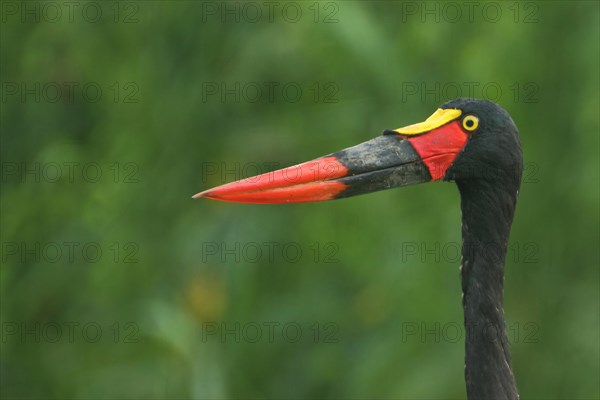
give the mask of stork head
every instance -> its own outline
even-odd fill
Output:
[[[510,116],[502,107],[495,103],[483,100],[461,98],[450,101],[442,105],[441,108],[461,109],[461,116],[459,120],[468,137],[467,142],[462,150],[445,173],[444,180],[451,180],[466,183],[479,180],[516,180],[520,182],[523,166],[521,145],[519,139],[518,129]]]
[[[508,179],[516,178],[517,188],[522,173],[522,157],[517,128],[507,112],[497,104],[482,100],[461,98],[450,101],[442,105],[425,121],[393,130],[385,130],[381,136],[360,144],[301,164],[230,183],[198,193],[193,198],[204,197],[216,200],[257,204],[310,202],[337,199],[405,185],[442,180],[453,180],[466,184],[483,180]]]

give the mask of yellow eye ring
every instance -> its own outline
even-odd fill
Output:
[[[462,121],[462,125],[464,129],[471,132],[477,129],[479,124],[479,120],[476,116],[472,115],[467,115]]]

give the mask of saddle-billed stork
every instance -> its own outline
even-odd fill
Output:
[[[461,271],[465,332],[465,378],[468,399],[518,399],[518,393],[511,367],[503,308],[504,264],[510,230],[517,201],[523,168],[522,153],[517,127],[507,112],[497,104],[486,100],[459,98],[445,103],[423,122],[397,129],[384,131],[382,136],[323,157],[297,165],[234,182],[201,192],[193,196],[225,201],[263,204],[309,202],[337,199],[405,185],[442,180],[456,182],[461,196],[462,224],[462,260]]]

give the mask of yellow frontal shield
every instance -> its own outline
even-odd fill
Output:
[[[425,121],[393,130],[396,132],[403,135],[418,135],[430,131],[446,124],[460,117],[462,113],[461,110],[455,109],[437,109],[432,115],[425,120]]]

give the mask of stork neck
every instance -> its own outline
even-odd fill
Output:
[[[503,303],[504,264],[510,230],[516,204],[518,185],[512,190],[507,190],[507,186],[487,181],[457,182],[461,195],[462,223],[462,235],[463,239],[461,272],[462,282],[464,317],[466,336],[465,371],[468,399],[518,399],[518,394],[510,363],[508,340],[506,336]]]

